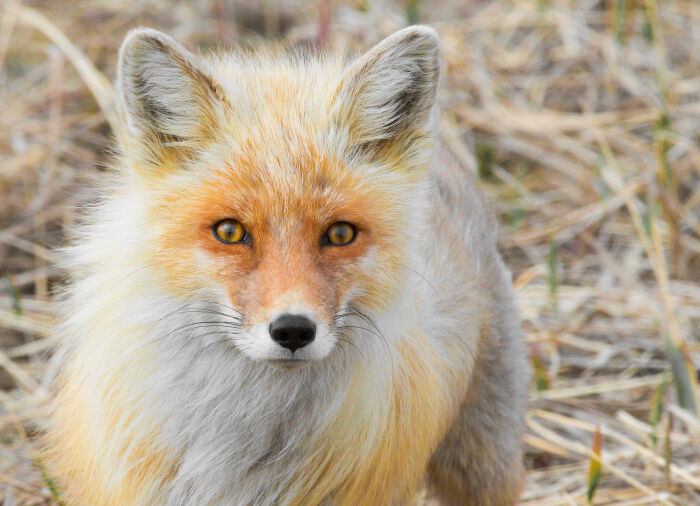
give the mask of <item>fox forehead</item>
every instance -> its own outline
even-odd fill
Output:
[[[344,69],[337,60],[329,57],[308,58],[259,49],[255,54],[242,55],[236,54],[218,57],[209,61],[209,66],[216,82],[223,89],[230,104],[231,132],[240,134],[251,128],[261,134],[268,134],[280,139],[304,132],[313,133],[324,128],[328,119],[328,110],[337,90]]]
[[[290,59],[287,55],[256,54],[245,57],[228,55],[207,60],[208,68],[225,94],[225,109],[219,114],[215,137],[197,145],[198,155],[185,170],[165,167],[145,177],[150,189],[165,188],[173,194],[199,192],[234,208],[238,213],[261,215],[260,211],[267,209],[267,217],[278,216],[291,218],[307,208],[313,209],[320,221],[331,216],[347,202],[351,192],[358,196],[358,190],[368,184],[366,171],[346,159],[346,142],[343,133],[331,122],[328,112],[343,67],[330,59]],[[397,179],[386,173],[383,178]]]
[[[401,205],[416,179],[416,174],[399,170],[388,170],[348,158],[344,136],[330,123],[324,106],[328,101],[327,95],[333,87],[329,76],[325,91],[301,85],[305,77],[320,79],[317,74],[304,67],[301,72],[287,68],[282,78],[264,79],[270,73],[263,71],[239,72],[238,85],[230,102],[233,111],[242,103],[256,112],[249,115],[232,114],[218,132],[217,138],[201,146],[198,157],[184,170],[166,170],[167,176],[156,174],[149,182],[150,189],[159,189],[170,194],[155,200],[182,206],[184,196],[194,195],[210,212],[210,218],[233,217],[247,224],[264,221],[279,232],[298,225],[302,219],[328,225],[329,220],[350,221],[360,226],[373,219],[375,226],[400,221]],[[299,90],[298,100],[273,100],[276,87],[288,91],[293,88]],[[392,159],[386,159],[383,164],[392,164]],[[396,165],[402,164],[398,155]],[[233,73],[227,66],[226,74]]]
[[[199,170],[182,171],[152,182],[157,198],[150,199],[151,216],[156,215],[182,228],[203,225],[210,226],[220,219],[235,218],[251,231],[274,234],[278,242],[287,242],[303,230],[316,236],[333,222],[346,221],[361,229],[365,235],[381,231],[389,238],[393,235],[391,229],[398,228],[406,221],[405,209],[400,205],[402,194],[408,191],[406,183],[395,173],[392,177],[372,178],[364,171],[348,167],[344,160],[330,151],[322,152],[307,140],[280,143],[275,139],[265,140],[255,136],[231,152],[211,155]]]
[[[310,230],[320,226],[327,226],[333,221],[350,221],[357,225],[365,225],[368,213],[366,184],[360,176],[342,168],[342,162],[325,156],[308,153],[302,159],[290,156],[283,159],[266,160],[257,155],[249,157],[245,152],[230,158],[219,168],[197,181],[181,182],[181,191],[173,191],[176,206],[189,201],[188,208],[200,207],[207,215],[206,221],[212,222],[224,218],[235,218],[246,226],[273,231],[280,240],[291,235],[299,228]]]

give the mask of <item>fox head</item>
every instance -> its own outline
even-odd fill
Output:
[[[130,197],[139,201],[139,228],[147,246],[141,262],[157,272],[164,291],[186,301],[209,303],[231,318],[224,339],[249,358],[289,369],[328,356],[353,325],[373,332],[367,315],[386,311],[399,297],[408,270],[425,234],[425,174],[431,158],[440,65],[439,41],[433,29],[416,25],[393,34],[349,65],[330,57],[303,57],[276,51],[196,57],[165,34],[146,28],[129,33],[120,51],[118,82],[122,124],[119,140]],[[354,315],[363,324],[347,325]]]

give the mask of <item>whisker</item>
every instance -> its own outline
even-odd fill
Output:
[[[216,315],[224,317],[234,322],[241,322],[242,318],[233,315],[229,315],[224,313],[212,310],[204,309],[191,308],[185,309],[177,312],[177,314],[197,313],[206,314]]]
[[[349,361],[348,353],[346,349],[343,345],[343,343],[351,344],[346,340],[342,339],[339,337],[337,337],[338,345],[337,347],[341,350],[342,350],[344,357],[344,363],[347,367],[348,359]]]
[[[337,338],[339,342],[345,343],[355,348],[362,358],[363,361],[366,361],[366,359],[359,347],[358,347],[348,339],[343,338],[345,337],[338,336],[338,338]],[[347,360],[347,356],[346,354],[346,358]]]
[[[182,331],[186,329],[190,329],[205,328],[209,326],[213,327],[218,326],[231,329],[241,329],[240,325],[233,324],[228,322],[214,321],[201,321],[197,322],[192,322],[181,326],[175,329],[160,337],[160,339],[164,339],[171,336],[174,333]]]
[[[392,350],[385,335],[377,323],[368,315],[355,306],[349,305],[338,313],[343,314],[343,317],[348,316],[357,316],[367,323],[371,328],[367,328],[359,326],[353,326],[342,324],[340,328],[356,328],[370,332],[378,337],[384,346],[392,362],[392,368],[393,366],[393,355]]]
[[[440,295],[440,294],[432,283],[422,274],[408,264],[402,261],[401,265],[405,268],[411,271],[421,278],[433,291],[440,300],[442,299]]]

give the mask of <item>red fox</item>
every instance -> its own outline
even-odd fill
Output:
[[[497,229],[471,178],[439,144],[437,100],[441,71],[440,41],[432,27],[413,26],[393,34],[351,63],[329,56],[291,54],[280,49],[195,56],[165,34],[147,28],[130,32],[120,51],[117,83],[120,118],[117,170],[105,176],[100,202],[88,209],[65,256],[71,278],[64,294],[61,340],[53,364],[54,408],[45,439],[45,458],[65,502],[72,505],[408,505],[424,486],[444,505],[514,505],[523,486],[522,437],[530,373],[510,276],[496,248]]]

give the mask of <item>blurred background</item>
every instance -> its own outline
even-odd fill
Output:
[[[361,51],[395,30],[416,22],[431,23],[443,38],[445,78],[441,94],[443,142],[457,155],[465,170],[476,174],[501,223],[500,247],[513,273],[535,372],[526,440],[527,485],[521,503],[531,505],[606,504],[700,504],[700,434],[698,380],[700,357],[700,4],[697,0],[589,0],[241,1],[4,0],[0,8],[0,497],[4,505],[54,504],[60,492],[43,472],[35,438],[45,418],[49,397],[40,383],[51,348],[52,298],[63,277],[53,249],[64,244],[64,232],[75,220],[78,206],[95,198],[90,184],[108,171],[112,114],[111,93],[119,44],[129,29],[143,24],[166,31],[190,47],[202,50],[274,43],[345,54]]]

